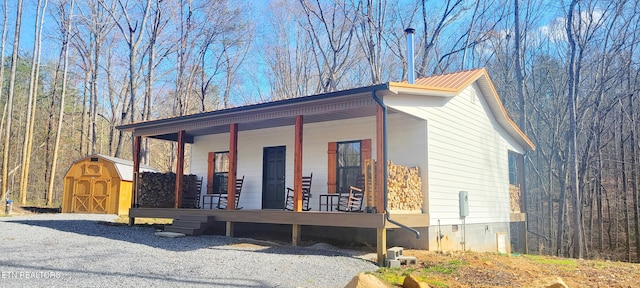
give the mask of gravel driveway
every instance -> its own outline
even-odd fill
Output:
[[[343,287],[359,272],[376,270],[377,266],[370,262],[350,256],[345,252],[326,248],[331,246],[318,245],[314,247],[302,248],[220,236],[207,235],[198,237],[162,238],[155,236],[153,228],[109,225],[116,217],[111,215],[56,214],[35,214],[26,216],[0,217],[0,287],[189,287],[196,286],[219,287]]]

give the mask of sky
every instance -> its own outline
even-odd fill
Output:
[[[42,62],[45,63],[55,60],[59,55],[61,42],[58,38],[59,34],[56,21],[50,12],[55,11],[55,6],[59,0],[49,0],[48,7],[48,12],[45,16],[45,25],[43,38],[42,57]],[[256,93],[255,97],[259,98],[268,93],[269,81],[265,61],[261,58],[265,54],[261,53],[250,53],[251,55],[244,62],[251,68],[244,73],[255,73],[259,76],[250,79],[256,83],[246,84],[252,87],[246,87],[243,89]],[[35,13],[37,0],[24,0],[20,45],[21,55],[30,55],[33,50],[34,36],[34,28],[36,17]],[[245,3],[250,3],[251,8],[254,12],[253,19],[256,24],[256,29],[255,33],[259,35],[268,35],[271,21],[269,7],[274,2],[265,0],[259,0]],[[563,14],[562,8],[562,4],[554,1],[547,1],[541,9],[548,12],[542,14],[542,19],[537,23],[549,23],[556,18]],[[12,47],[13,29],[15,28],[16,6],[18,0],[8,0],[9,8],[9,29],[7,33],[7,45],[5,48],[4,55],[11,55]],[[254,50],[264,46],[262,42],[263,37],[255,37],[252,45]],[[77,5],[74,14],[79,15]],[[416,27],[418,34],[421,27]],[[397,33],[402,33],[401,28]],[[543,26],[538,29],[545,29]]]

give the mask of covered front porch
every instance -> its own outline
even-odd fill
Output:
[[[151,208],[139,207],[137,197],[137,182],[134,186],[132,206],[129,213],[131,224],[137,218],[174,218],[189,215],[213,216],[216,221],[226,222],[226,234],[233,237],[233,223],[258,223],[287,224],[292,226],[292,243],[297,246],[302,226],[322,226],[376,229],[378,258],[380,263],[386,258],[386,231],[393,228],[428,227],[429,219],[426,209],[418,209],[419,213],[390,215],[387,209],[387,176],[386,165],[389,145],[387,129],[389,115],[397,114],[401,127],[405,121],[422,129],[424,123],[387,108],[382,100],[384,96],[393,94],[386,84],[331,93],[240,107],[180,117],[126,125],[118,129],[134,132],[134,173],[138,176],[140,161],[140,145],[143,137],[173,141],[177,143],[176,187],[174,208]],[[339,184],[340,172],[332,174],[331,170],[336,168],[336,158],[331,157],[331,145],[342,141],[359,143],[359,161],[374,160],[380,163],[371,172],[364,190],[366,201],[361,213],[326,211],[317,211],[321,195],[336,194],[346,183]],[[185,144],[191,144],[190,172],[206,179],[202,193],[214,194],[215,164],[212,160],[214,153],[228,153],[227,194],[228,203],[225,209],[184,209],[180,201],[185,162]],[[303,177],[313,174],[311,211],[303,211]],[[292,187],[294,200],[293,211],[286,211],[277,206],[278,201],[283,203],[285,187]],[[280,148],[283,154],[281,162],[270,162],[266,159],[270,149]],[[416,148],[403,146],[407,153],[393,152],[400,158],[415,158]],[[240,198],[236,204],[236,179],[245,177],[245,182]],[[274,167],[281,167],[282,173],[271,173]],[[408,145],[396,140],[392,145]]]

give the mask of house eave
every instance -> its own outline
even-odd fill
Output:
[[[326,105],[331,105],[330,100],[345,98],[356,95],[362,95],[361,99],[369,98],[372,91],[388,90],[389,84],[381,84],[315,95],[287,99],[237,107],[170,118],[166,118],[117,126],[116,129],[125,132],[133,132],[138,136],[144,136],[163,135],[163,133],[155,134],[151,131],[161,128],[174,127],[180,129],[180,126],[187,126],[192,125],[197,122],[205,122],[217,119],[228,119],[224,122],[244,123],[257,121],[269,118],[271,119],[276,118],[289,117],[286,111],[293,107],[301,107],[313,103],[318,104],[324,101]],[[250,119],[246,115],[259,115],[263,118],[254,117]],[[366,103],[350,103],[355,106],[362,105]],[[315,114],[307,109],[306,114]],[[171,137],[163,137],[170,141]],[[357,99],[352,99],[353,101],[357,102]],[[198,126],[206,126],[206,124]]]
[[[389,82],[389,90],[394,93],[397,94],[416,95],[420,96],[443,97],[452,97],[456,95],[458,91],[451,89],[446,89],[442,88],[419,85],[403,83],[399,82]]]
[[[453,97],[457,95],[465,88],[475,83],[480,87],[492,113],[500,125],[526,150],[535,150],[535,145],[509,116],[499,97],[497,92],[485,69],[479,69],[465,81],[453,88],[445,88],[428,86],[422,85],[410,84],[403,82],[389,82],[389,91],[393,92],[397,94],[412,95],[431,97]]]

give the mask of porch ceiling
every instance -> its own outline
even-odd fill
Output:
[[[368,106],[357,108],[331,112],[324,114],[307,115],[304,119],[305,124],[354,118],[370,116],[375,115],[376,110],[375,106]],[[238,123],[239,131],[254,130],[261,129],[284,126],[293,126],[295,123],[295,115],[294,117],[290,117],[270,119],[252,122]],[[215,126],[187,131],[188,134],[194,136],[199,136],[212,134],[225,133],[229,133],[229,125],[224,125],[220,126]]]

